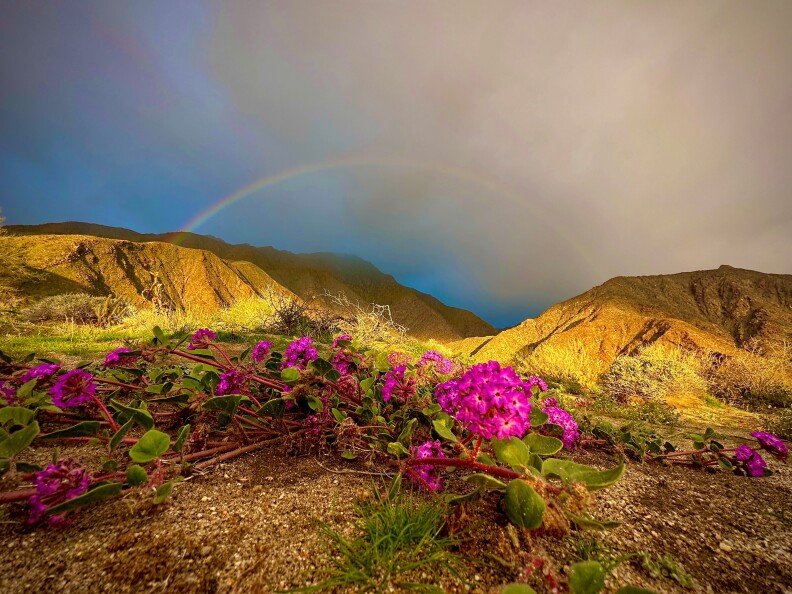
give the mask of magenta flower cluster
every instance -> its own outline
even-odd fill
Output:
[[[735,455],[736,460],[742,462],[748,475],[752,477],[760,477],[764,476],[767,463],[757,451],[746,445],[741,445],[736,448]]]
[[[187,346],[188,350],[201,349],[206,348],[211,340],[215,340],[217,337],[216,333],[209,329],[203,328],[196,331],[191,338],[190,344]]]
[[[335,349],[339,347],[339,342],[341,341],[350,342],[352,341],[352,337],[350,335],[346,334],[341,334],[343,335],[336,336],[333,340],[332,344],[332,348]]]
[[[92,400],[95,396],[97,387],[93,380],[93,376],[89,373],[79,368],[68,372],[59,377],[50,390],[53,404],[62,409],[78,407]]]
[[[431,491],[438,491],[442,490],[442,480],[435,466],[431,465],[411,465],[409,468],[409,475],[415,484]],[[411,451],[412,457],[416,459],[433,458],[444,458],[446,457],[442,451],[440,440],[428,441],[421,445]]]
[[[754,432],[750,435],[757,440],[762,448],[770,452],[770,453],[783,461],[787,460],[789,453],[789,449],[786,443],[771,433],[763,432]]]
[[[135,359],[131,356],[127,356],[134,351],[126,348],[119,348],[108,353],[105,358],[104,367],[107,368],[117,367],[126,363],[133,363]]]
[[[405,402],[415,395],[417,387],[415,378],[406,375],[406,366],[402,365],[388,371],[384,377],[384,383],[382,389],[382,397],[384,402],[388,402],[392,398],[400,402]]]
[[[251,358],[256,362],[262,362],[268,358],[271,346],[272,346],[270,341],[263,341],[256,344],[253,348],[251,352]]]
[[[388,361],[390,366],[393,368],[409,364],[412,358],[408,355],[400,351],[392,351],[388,356]]]
[[[438,352],[434,350],[427,350],[420,358],[417,365],[419,368],[426,367],[433,363],[434,363],[436,371],[441,374],[449,374],[453,372],[454,366],[453,362],[445,358]]]
[[[46,513],[48,508],[81,495],[87,491],[91,481],[90,474],[73,460],[69,459],[48,465],[46,469],[35,473],[34,478],[36,493],[29,498],[30,513],[27,522],[30,526],[40,521]],[[59,516],[50,517],[50,523],[57,523],[62,522],[63,518]]]
[[[313,345],[313,339],[307,336],[304,336],[290,343],[285,351],[283,360],[281,364],[281,369],[289,367],[295,367],[301,370],[305,369],[309,362],[318,358],[318,351]]]
[[[511,367],[501,367],[497,360],[472,366],[460,377],[438,385],[435,391],[435,396],[442,409],[456,418],[466,429],[487,439],[494,437],[505,439],[513,436],[522,437],[530,427],[531,400],[533,383],[523,381]]]
[[[19,380],[22,385],[34,379],[41,381],[49,380],[52,376],[60,370],[61,366],[57,364],[42,363],[26,372]]]
[[[216,390],[218,395],[222,395],[245,394],[247,391],[247,387],[249,379],[248,375],[236,369],[232,369],[222,374]]]
[[[571,414],[562,408],[555,406],[547,406],[541,410],[549,417],[547,423],[560,426],[563,430],[562,442],[567,449],[572,449],[580,436],[578,424],[574,420]],[[555,401],[555,399],[549,398],[544,400],[543,404],[547,404],[551,400]]]

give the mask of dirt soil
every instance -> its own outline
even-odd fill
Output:
[[[169,502],[157,510],[134,494],[75,514],[71,526],[61,529],[23,527],[24,505],[11,507],[0,526],[0,593],[9,594],[28,592],[259,592],[266,593],[320,582],[330,557],[317,529],[319,521],[354,533],[354,501],[370,496],[377,479],[370,469],[332,457],[289,457],[274,449],[218,466],[177,486]],[[645,551],[655,557],[670,553],[698,583],[697,591],[715,594],[792,594],[792,470],[771,460],[774,477],[751,479],[682,468],[631,464],[620,483],[596,494],[595,516],[624,522],[606,533],[591,533],[617,554]],[[516,532],[498,509],[496,494],[459,510],[452,521],[456,527],[474,526],[462,553],[482,560],[470,563],[464,573],[466,585],[445,574],[418,576],[448,592],[492,593],[520,576],[526,566],[538,557],[558,576],[573,562],[573,542],[580,534],[560,538]],[[653,579],[636,559],[617,566],[604,591],[611,593],[625,584],[638,585],[666,594],[690,591],[668,578]],[[607,468],[614,463],[608,454],[576,454],[577,460]],[[528,581],[540,593],[551,592],[535,571]],[[449,477],[448,485],[456,492],[462,483]],[[68,454],[85,459],[87,450]],[[35,452],[45,461],[50,452]],[[394,585],[387,592],[403,591]]]

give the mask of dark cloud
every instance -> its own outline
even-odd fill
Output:
[[[504,325],[616,275],[666,273],[729,264],[772,272],[790,272],[792,117],[792,3],[618,2],[603,3],[298,1],[283,2],[82,4],[77,8],[27,2],[10,3],[0,26],[0,200],[12,221],[78,218],[164,231],[183,224],[207,206],[257,179],[306,164],[347,162],[347,166],[314,168],[264,188],[225,210],[198,229],[229,239],[298,250],[331,250],[362,255],[401,280]]]

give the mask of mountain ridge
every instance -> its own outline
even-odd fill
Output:
[[[530,318],[515,327],[492,336],[471,337],[452,343],[451,347],[478,360],[497,359],[509,361],[549,348],[574,349],[607,363],[622,354],[633,354],[645,346],[657,342],[690,349],[725,354],[753,344],[761,347],[792,340],[792,275],[764,273],[722,265],[719,269],[678,273],[669,275],[618,276],[581,294],[552,306],[535,318]]]
[[[477,334],[495,333],[496,328],[467,310],[447,305],[430,295],[402,285],[391,275],[381,271],[371,263],[355,255],[341,255],[325,252],[297,254],[269,246],[258,247],[247,244],[230,244],[219,238],[186,232],[170,232],[162,234],[145,234],[124,228],[77,222],[63,222],[38,225],[10,225],[6,227],[11,234],[24,236],[43,235],[81,235],[136,242],[159,242],[177,245],[181,247],[205,250],[228,262],[249,262],[259,268],[280,285],[304,299],[316,298],[326,306],[332,306],[331,300],[321,295],[325,290],[333,294],[344,293],[349,300],[363,304],[374,303],[389,306],[395,320],[410,329],[410,333],[417,338],[433,338],[443,341],[454,340]]]

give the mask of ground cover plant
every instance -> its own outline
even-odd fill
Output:
[[[329,529],[334,544],[364,566],[338,565],[317,588],[353,582],[375,589],[390,585],[394,576],[421,566],[417,558],[383,571],[376,560],[386,558],[394,562],[406,542],[431,551],[427,558],[453,567],[455,542],[448,519],[437,515],[437,510],[463,508],[478,500],[496,507],[516,530],[561,537],[575,530],[605,529],[615,524],[593,512],[593,492],[612,486],[624,475],[625,462],[603,469],[573,461],[568,454],[579,448],[610,448],[638,460],[759,478],[771,474],[760,450],[786,461],[789,448],[773,434],[754,432],[755,446],[724,447],[712,429],[689,435],[693,447],[681,450],[647,432],[619,430],[572,416],[548,391],[541,377],[524,377],[494,361],[464,366],[431,349],[419,357],[396,351],[365,350],[348,335],[338,335],[325,347],[306,335],[285,344],[279,351],[271,341],[259,341],[236,355],[229,354],[209,328],[183,338],[172,338],[156,327],[152,340],[138,347],[114,349],[101,364],[81,363],[69,368],[51,360],[0,356],[0,469],[3,473],[2,503],[27,502],[27,525],[65,526],[79,509],[135,492],[154,507],[163,505],[178,482],[216,464],[278,444],[296,452],[335,450],[344,459],[368,462],[404,478],[404,484],[447,507],[403,507],[396,480],[386,499],[360,508],[366,535],[352,541]],[[575,593],[600,591],[610,567],[593,558],[574,563],[565,577],[542,572],[544,582],[550,589],[564,587]],[[25,459],[29,446],[41,443],[94,445],[102,454],[101,471],[91,472],[80,461],[55,454],[51,463],[38,466]],[[397,525],[409,530],[425,514],[424,530],[414,538],[395,538],[392,549],[379,549]],[[514,584],[509,591],[529,591],[527,584]]]

